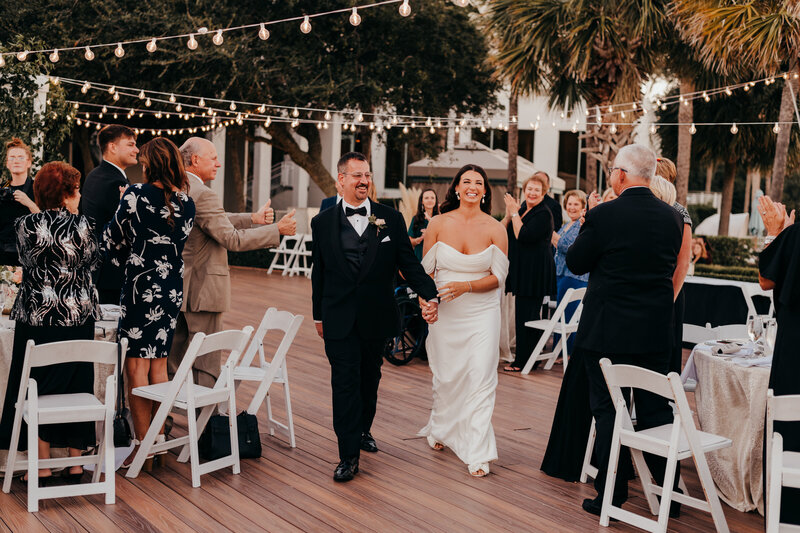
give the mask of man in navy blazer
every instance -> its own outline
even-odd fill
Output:
[[[104,160],[86,176],[81,191],[79,210],[88,220],[100,242],[105,227],[114,215],[120,202],[120,190],[130,185],[124,169],[137,164],[138,149],[136,145],[136,133],[128,126],[113,124],[100,129],[98,140]],[[111,261],[105,261],[95,275],[95,281],[100,303],[107,304],[119,304],[122,281],[124,274],[124,265],[114,265]]]
[[[653,195],[648,186],[655,172],[656,158],[652,150],[642,145],[629,145],[620,150],[609,173],[609,181],[618,197],[615,201],[598,205],[587,213],[576,240],[566,254],[567,267],[575,274],[589,273],[588,287],[583,302],[583,310],[575,341],[575,349],[582,351],[590,384],[589,399],[597,430],[595,449],[599,471],[594,483],[598,496],[583,502],[583,509],[599,516],[605,486],[615,414],[615,410],[599,362],[605,356],[616,364],[635,365],[664,374],[669,372],[674,294],[672,281],[681,244],[683,223],[676,210]],[[666,399],[644,391],[634,390],[638,431],[672,422],[673,416]],[[613,494],[613,505],[618,506],[627,499],[627,480],[631,477],[629,449],[623,447]],[[659,484],[663,478],[666,460],[645,454],[652,473]]]
[[[367,199],[371,176],[369,164],[363,154],[352,152],[344,155],[338,163],[338,176],[343,199],[337,205],[321,212],[312,219],[313,251],[312,287],[313,315],[317,332],[324,341],[326,354],[331,366],[331,382],[333,401],[333,425],[338,441],[340,461],[334,472],[335,481],[349,481],[358,471],[360,450],[378,452],[377,445],[370,432],[375,413],[383,353],[387,340],[399,333],[399,315],[394,296],[394,278],[399,268],[412,289],[423,299],[423,316],[430,321],[435,320],[439,304],[433,301],[437,295],[437,289],[431,277],[427,275],[413,252],[402,215],[395,210]]]

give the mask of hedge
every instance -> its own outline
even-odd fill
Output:
[[[705,265],[695,264],[694,275],[715,278],[751,282],[758,282],[758,269],[754,267],[724,266],[716,265]]]
[[[756,252],[753,246],[753,240],[745,238],[743,239],[733,237],[723,236],[705,236],[711,248],[711,258],[714,265],[729,266],[737,267],[752,266],[756,265]]]
[[[686,206],[692,221],[693,227],[696,227],[704,220],[717,212],[716,208],[711,204],[694,204]]]

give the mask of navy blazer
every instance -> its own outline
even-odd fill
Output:
[[[335,195],[323,199],[321,203],[320,210],[321,211],[323,211],[327,209],[336,205],[337,203],[337,195]]]
[[[576,240],[567,252],[566,261],[568,268],[577,275],[589,273],[589,280],[575,342],[577,347],[606,354],[667,353],[671,346],[674,295],[672,281],[682,240],[683,220],[674,208],[655,197],[647,187],[628,188],[614,201],[600,204],[588,212]]]
[[[341,246],[341,228],[340,203],[333,208],[320,212],[311,222],[313,244],[312,295],[314,320],[322,320],[324,337],[328,339],[341,339],[348,335],[356,324],[362,338],[390,338],[399,333],[399,314],[394,295],[395,274],[399,269],[412,289],[427,301],[437,296],[437,289],[431,277],[427,275],[413,252],[402,214],[386,206],[370,201],[371,213],[378,220],[382,219],[386,227],[380,228],[371,223],[367,226],[368,249],[358,274],[354,273],[346,261]]]

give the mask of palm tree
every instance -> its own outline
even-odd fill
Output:
[[[782,122],[791,122],[798,83],[798,58],[800,54],[800,7],[794,0],[764,0],[744,2],[709,0],[674,0],[671,13],[674,17],[678,30],[685,40],[695,47],[701,60],[707,66],[722,74],[731,74],[742,64],[765,76],[773,75],[786,68],[791,74],[784,83],[778,120]],[[772,177],[769,195],[775,200],[780,200],[783,192],[791,129],[785,126],[778,135],[772,167]]]
[[[636,2],[565,0],[491,0],[484,15],[485,24],[495,43],[493,60],[498,78],[509,85],[512,93],[523,96],[530,94],[549,94],[549,105],[570,111],[582,103],[594,112],[616,103],[638,101],[641,97],[641,85],[646,76],[656,69],[660,53],[657,44],[667,28],[666,1]],[[587,132],[587,190],[596,188],[596,163],[607,164],[619,148],[629,141],[635,114],[628,108],[627,119],[617,116],[612,127],[608,122]]]

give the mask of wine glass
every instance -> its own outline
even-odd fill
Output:
[[[763,331],[763,324],[762,317],[758,315],[750,315],[747,320],[747,332],[749,337],[751,341],[755,343],[762,335]]]
[[[766,355],[771,356],[773,353],[776,339],[777,331],[777,324],[776,319],[772,318],[766,320],[765,329],[764,340],[765,338]]]

